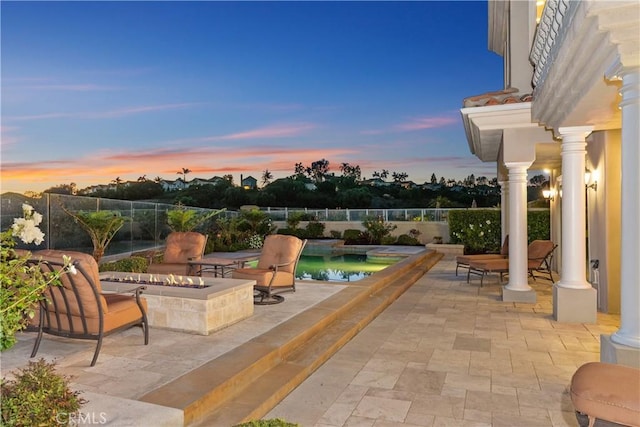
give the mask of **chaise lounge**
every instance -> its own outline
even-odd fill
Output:
[[[506,259],[509,253],[508,244],[509,236],[508,238],[508,234],[505,238],[499,253],[476,254],[466,255],[460,255],[456,257],[456,270],[455,274],[458,275],[458,270],[460,267],[468,269],[471,262],[478,261],[482,261],[500,259]]]
[[[543,272],[549,275],[550,280],[553,282],[553,278],[550,265],[553,253],[557,246],[551,240],[534,240],[529,244],[527,252],[527,259],[529,275],[535,280],[536,279],[535,272]],[[500,282],[502,282],[504,274],[509,272],[509,258],[502,259],[491,259],[470,261],[467,277],[467,282],[469,282],[471,274],[479,275],[481,278],[480,286],[483,287],[483,281],[485,276],[491,273],[500,273]]]

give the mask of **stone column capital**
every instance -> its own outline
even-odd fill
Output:
[[[584,142],[587,137],[591,134],[594,128],[593,126],[573,126],[569,127],[559,127],[558,130],[559,135],[562,139],[564,145],[565,142]]]

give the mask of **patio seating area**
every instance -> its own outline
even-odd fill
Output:
[[[537,293],[537,304],[507,303],[500,301],[501,288],[495,280],[486,280],[482,289],[477,279],[467,283],[465,278],[455,276],[455,256],[449,256],[441,260],[370,323],[361,325],[362,330],[273,408],[261,408],[264,418],[280,417],[303,426],[399,425],[416,426],[446,425],[503,426],[577,426],[568,391],[571,375],[584,363],[599,360],[600,334],[610,334],[619,327],[619,316],[598,314],[598,324],[569,324],[552,321],[551,281],[539,279],[530,283]],[[250,341],[261,342],[261,336],[292,329],[288,322],[295,317],[297,334],[317,325],[312,315],[317,307],[355,290],[353,285],[301,282],[284,303],[273,306],[256,306],[254,316],[208,336],[203,336],[153,329],[150,346],[139,346],[140,332],[133,329],[119,334],[116,342],[107,336],[98,365],[90,369],[85,362],[94,349],[89,343],[65,344],[65,339],[55,337],[43,342],[39,354],[49,360],[57,359],[60,372],[72,376],[74,387],[88,394],[90,402],[82,411],[106,412],[111,426],[148,424],[170,426],[183,425],[179,410],[140,402],[142,397],[188,373],[208,366],[215,370],[215,364]],[[25,364],[35,337],[35,333],[21,333],[16,347],[2,355],[3,373]],[[241,420],[232,418],[247,401],[241,397],[226,403],[225,412],[214,423],[203,421],[199,425],[229,426]]]

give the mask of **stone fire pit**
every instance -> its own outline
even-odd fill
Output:
[[[125,292],[140,285],[146,286],[143,296],[147,299],[149,326],[205,335],[228,326],[253,315],[253,291],[254,281],[204,277],[185,276],[180,279],[166,275],[154,275],[153,283],[174,282],[170,285],[149,284],[148,274],[138,275],[137,273],[103,272],[100,276],[103,292]]]

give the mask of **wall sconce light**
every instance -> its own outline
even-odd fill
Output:
[[[585,185],[587,189],[591,188],[595,191],[597,191],[597,176],[596,172],[592,173],[590,169],[586,169],[585,172],[584,178],[585,182]],[[593,177],[593,183],[592,181],[591,183],[592,179]]]
[[[548,200],[549,201],[554,201],[555,191],[554,189],[546,189],[542,191],[542,192],[544,199]]]

